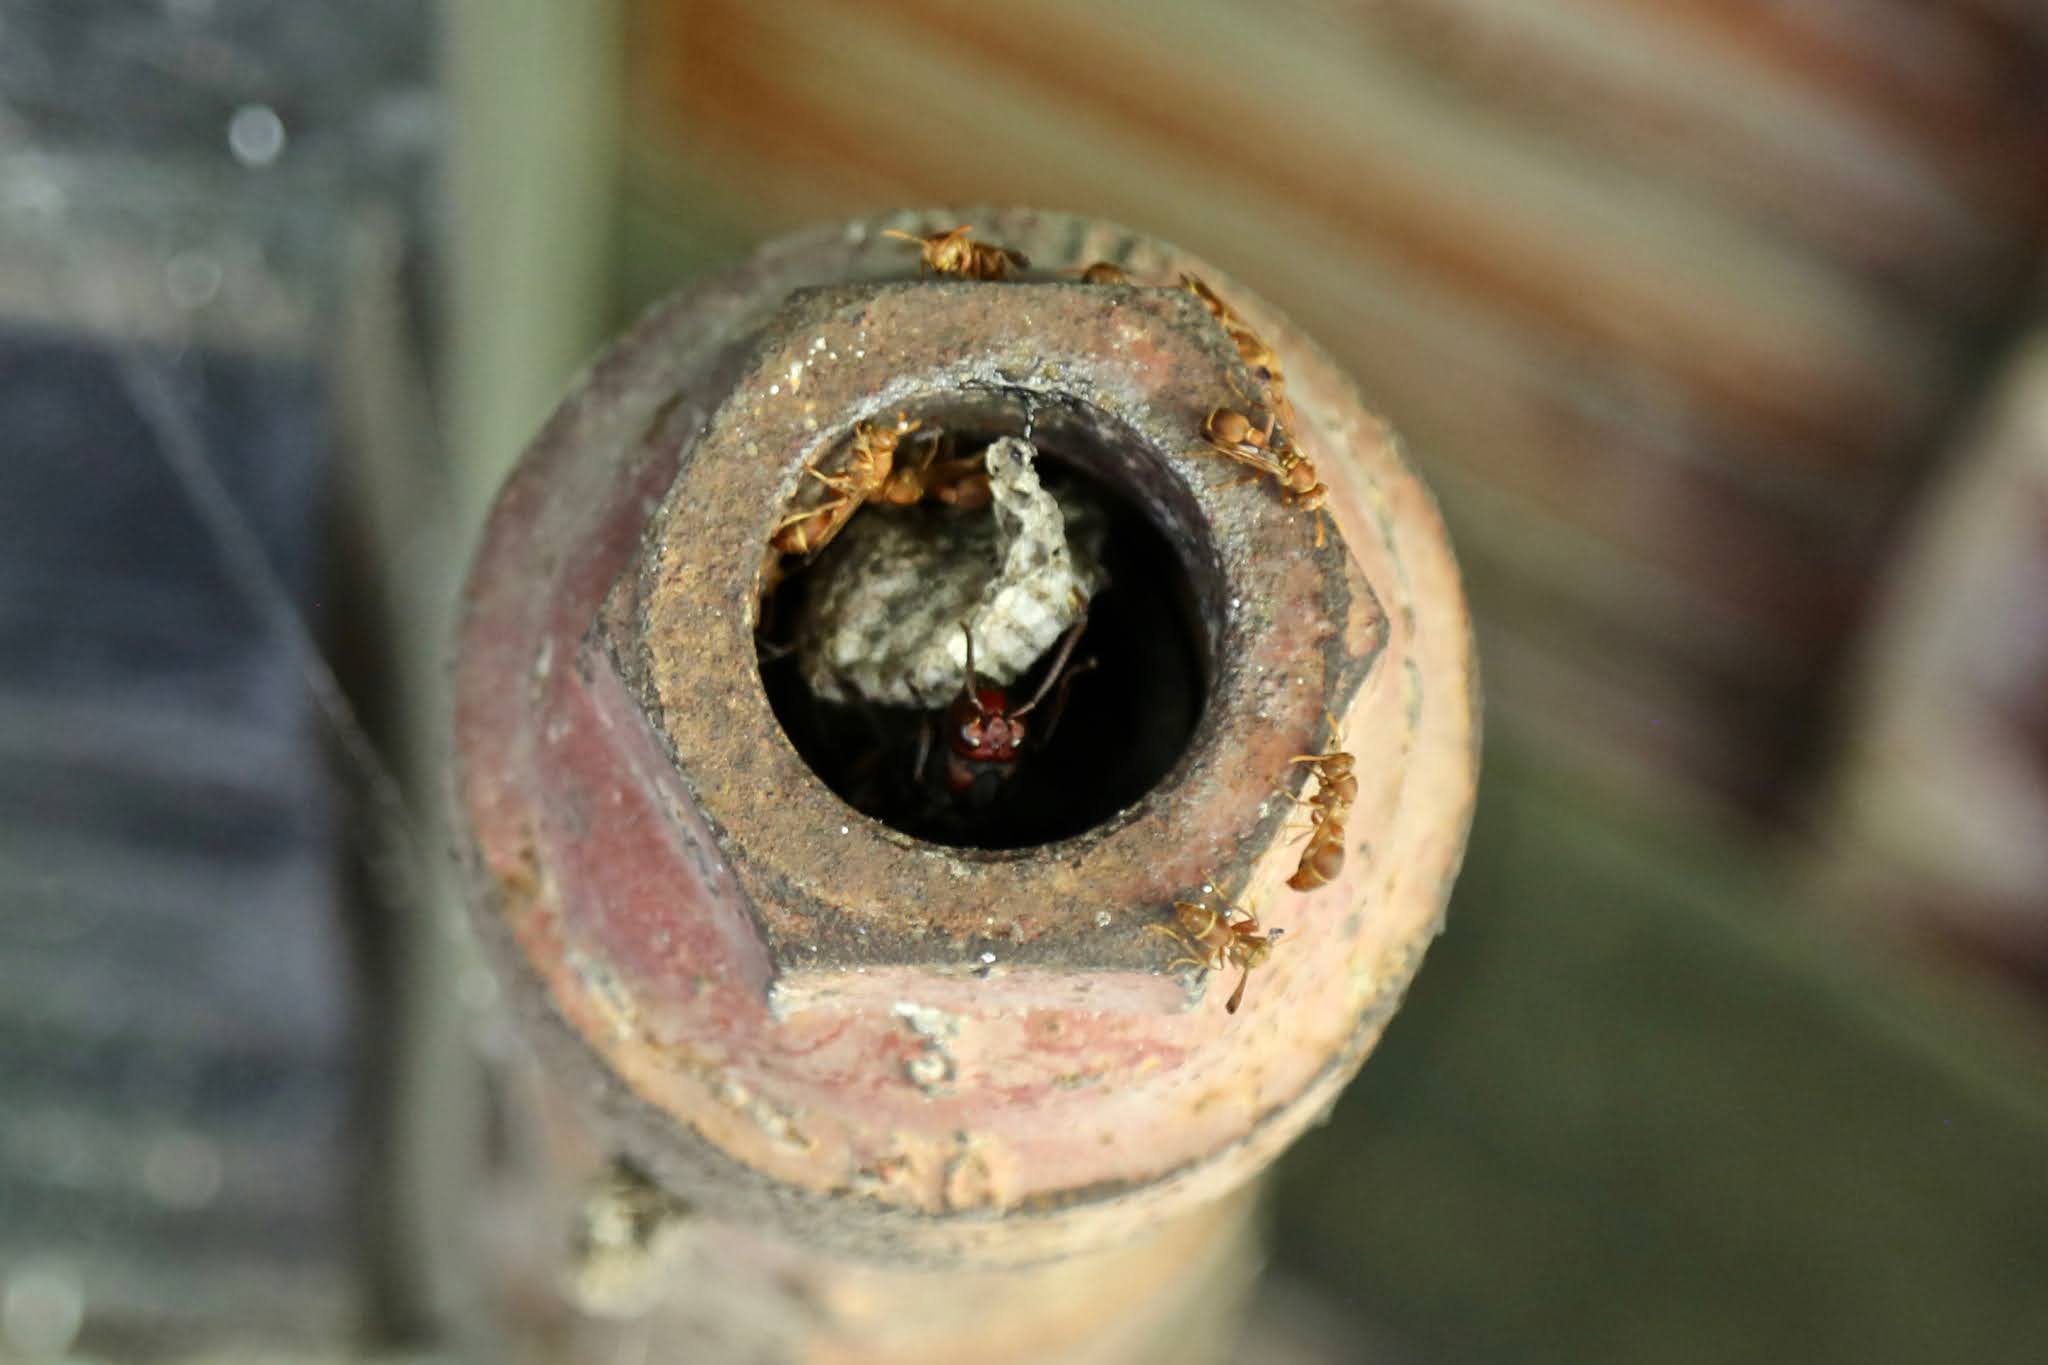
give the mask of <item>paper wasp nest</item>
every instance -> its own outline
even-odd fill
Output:
[[[1007,437],[991,442],[984,456],[993,499],[988,515],[935,514],[929,509],[864,509],[822,555],[797,625],[796,642],[802,677],[816,696],[839,703],[856,701],[930,709],[945,705],[963,686],[967,653],[963,625],[973,634],[976,673],[1000,686],[1012,683],[1046,653],[1108,581],[1100,562],[1103,528],[1100,516],[1083,499],[1046,492],[1034,467],[1036,450],[1022,438]]]

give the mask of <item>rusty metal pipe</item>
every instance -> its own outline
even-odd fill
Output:
[[[586,1148],[628,1155],[730,1235],[828,1265],[931,1291],[931,1276],[981,1277],[983,1340],[1018,1312],[1018,1285],[1135,1248],[1197,1245],[1243,1223],[1237,1193],[1328,1107],[1379,1036],[1438,926],[1471,811],[1478,740],[1470,633],[1454,565],[1431,498],[1337,367],[1252,295],[1176,249],[1103,223],[1032,211],[896,215],[788,238],[655,310],[595,364],[535,441],[499,499],[469,583],[456,678],[458,796],[480,923],[558,1085],[589,1097]],[[1063,454],[1137,503],[1176,548],[1194,606],[1206,702],[1185,750],[1149,794],[1095,827],[1050,845],[998,852],[926,844],[859,814],[832,794],[785,737],[764,695],[756,652],[764,546],[809,464],[864,421],[905,410],[1057,428]],[[1204,275],[1284,358],[1297,438],[1328,484],[1335,537],[1316,550],[1308,516],[1198,450],[1205,416],[1255,384],[1202,302],[1183,289],[1086,284],[1056,273],[1102,258],[1144,282]],[[1147,927],[1212,883],[1288,930],[1236,1014]],[[1328,746],[1333,717],[1360,774],[1344,875],[1309,895],[1282,885],[1301,852],[1290,759]],[[964,221],[1042,267],[1015,284],[925,279],[888,227],[927,231]]]

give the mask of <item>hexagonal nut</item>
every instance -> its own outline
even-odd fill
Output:
[[[879,228],[923,224],[895,218],[792,239],[652,315],[599,362],[538,439],[504,494],[473,574],[457,684],[460,787],[489,939],[546,1011],[555,1056],[601,1091],[616,1142],[714,1214],[770,1218],[813,1242],[859,1254],[1010,1263],[1103,1244],[1249,1179],[1329,1103],[1372,1045],[1435,931],[1470,816],[1476,743],[1470,637],[1448,547],[1428,496],[1330,362],[1254,299],[1172,249],[1084,220],[1018,212],[978,217],[987,235],[1059,267],[1115,258],[1141,280],[1207,275],[1286,360],[1298,442],[1318,462],[1339,536],[1316,551],[1306,515],[1197,452],[1207,411],[1251,383],[1216,321],[1180,288],[920,280]],[[1154,791],[1105,825],[1052,845],[995,854],[923,843],[863,817],[831,794],[783,736],[760,685],[755,642],[763,547],[808,465],[861,421],[901,411],[1030,419],[1140,504],[1183,552],[1208,652],[1208,704],[1187,751]],[[1149,926],[1213,879],[1288,931],[1235,1015]],[[1344,875],[1310,895],[1281,885],[1299,855],[1292,759],[1329,741],[1333,716],[1361,778]]]

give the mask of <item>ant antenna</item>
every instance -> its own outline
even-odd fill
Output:
[[[1064,712],[1069,691],[1072,683],[1079,676],[1097,667],[1099,660],[1092,656],[1068,670],[1062,678],[1038,742],[1042,746],[1049,743]]]
[[[961,627],[965,641],[965,676],[964,693],[977,713],[985,716],[987,712],[980,701],[976,686],[976,673],[971,629],[963,622]]]
[[[1053,663],[1030,700],[1022,707],[1009,713],[1011,719],[1022,718],[1038,706],[1054,683],[1064,671],[1086,623],[1085,616],[1070,627],[1063,640]]]

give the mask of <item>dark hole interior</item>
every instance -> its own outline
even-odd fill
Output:
[[[1154,516],[1185,528],[1199,525],[1183,492],[1166,478],[1134,439],[1106,426],[1098,413],[1034,405],[1029,414],[1012,402],[994,401],[913,412],[952,433],[961,451],[978,451],[1002,435],[1025,435],[1038,450],[1036,465],[1046,489],[1076,489],[1097,504],[1106,522],[1102,559],[1110,582],[1092,601],[1073,658],[1096,664],[1074,678],[1049,739],[1035,723],[1008,774],[956,796],[941,778],[944,710],[828,701],[811,692],[794,655],[796,626],[812,577],[831,562],[785,558],[788,575],[761,603],[758,661],[767,698],[790,741],[821,780],[849,805],[907,835],[950,846],[994,850],[1020,849],[1071,837],[1108,821],[1155,787],[1184,752],[1201,713],[1211,672],[1201,605],[1216,593],[1201,591],[1188,565],[1212,563],[1206,544],[1177,550]],[[1005,690],[1014,707],[1030,697],[1051,665],[1051,650]],[[855,516],[991,516],[987,510],[964,514],[929,503],[910,509],[863,507]],[[1150,515],[1130,489],[1144,486],[1156,512]],[[1053,711],[1050,700],[1032,719],[1043,723]]]

